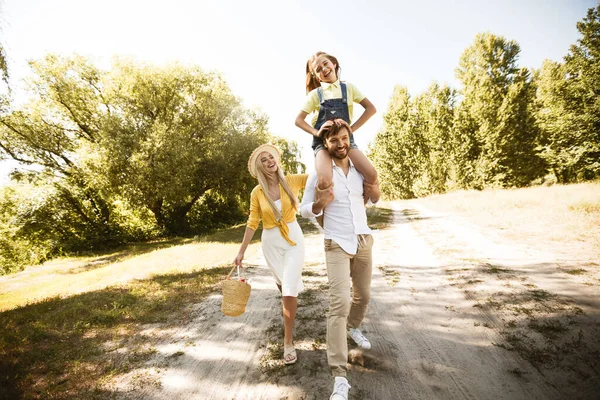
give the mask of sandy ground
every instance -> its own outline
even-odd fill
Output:
[[[394,225],[375,232],[374,267],[370,308],[362,329],[374,345],[372,351],[362,352],[351,345],[349,382],[351,399],[521,399],[598,398],[600,391],[599,368],[600,352],[599,281],[595,262],[580,254],[568,260],[556,257],[550,249],[539,249],[506,240],[494,232],[485,232],[477,226],[453,216],[433,213],[416,202],[393,202]],[[299,360],[294,366],[282,365],[282,323],[280,297],[260,252],[248,255],[247,275],[251,280],[252,292],[246,313],[236,318],[226,317],[220,312],[221,296],[216,294],[192,306],[194,315],[187,323],[177,327],[147,326],[141,335],[156,352],[145,368],[132,371],[107,384],[123,398],[134,399],[328,399],[333,385],[326,363],[325,326],[327,307],[327,284],[321,235],[308,235],[306,239],[305,291],[300,295],[295,337]],[[595,264],[596,270],[582,277],[565,272],[585,265],[588,272]]]

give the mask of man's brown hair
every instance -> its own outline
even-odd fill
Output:
[[[339,133],[342,129],[346,129],[349,135],[352,131],[348,123],[344,120],[340,118],[335,119],[329,120],[334,123],[322,130],[321,137],[324,141],[330,137]]]

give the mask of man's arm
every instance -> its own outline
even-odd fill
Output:
[[[317,180],[317,175],[313,172],[308,177],[304,191],[302,202],[300,206],[300,214],[305,218],[315,217],[321,214],[320,212],[316,213],[316,214],[312,212],[312,210],[314,203],[315,188]]]
[[[333,200],[333,192],[332,187],[322,190],[316,189],[317,178],[317,174],[313,172],[308,178],[304,192],[303,199],[300,208],[300,212],[303,217],[307,218],[320,216],[325,206]]]

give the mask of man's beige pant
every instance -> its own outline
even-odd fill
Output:
[[[325,239],[325,250],[329,287],[329,312],[327,326],[327,351],[328,363],[334,376],[346,376],[348,355],[347,334],[347,327],[358,328],[365,317],[370,297],[370,289],[372,270],[372,253],[373,239],[371,235],[361,235],[359,242],[359,249],[355,255],[351,255],[342,250],[336,242],[329,239]],[[351,283],[353,288],[351,299],[350,291]]]

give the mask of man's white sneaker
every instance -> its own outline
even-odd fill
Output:
[[[351,387],[345,377],[335,377],[334,388],[332,395],[330,396],[330,400],[348,400],[348,392]]]
[[[360,330],[361,329],[354,328],[350,328],[347,332],[348,337],[352,339],[358,346],[359,347],[364,350],[369,350],[371,349],[371,345],[368,339],[364,336]]]

